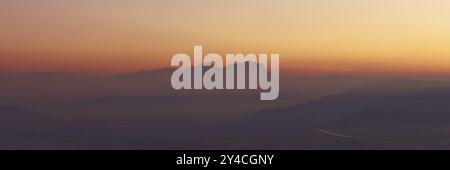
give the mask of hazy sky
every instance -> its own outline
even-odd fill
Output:
[[[204,45],[205,52],[232,53],[280,53],[281,69],[353,72],[363,72],[372,71],[441,72],[450,73],[450,1],[446,0],[225,0],[221,1],[201,0],[160,0],[156,1],[142,0],[17,0],[0,0],[0,73],[40,71],[90,72],[97,73],[125,72],[169,66],[171,57],[176,53],[183,52],[191,54],[193,45]]]

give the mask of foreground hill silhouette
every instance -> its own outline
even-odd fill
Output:
[[[258,92],[224,91],[199,91],[175,92],[170,86],[170,76],[172,68],[118,75],[77,75],[62,73],[38,73],[0,77],[0,117],[1,135],[0,149],[240,149],[421,149],[448,148],[450,139],[448,132],[450,91],[445,86],[449,82],[447,78],[438,77],[437,81],[428,81],[411,78],[400,78],[394,79],[339,75],[295,75],[285,74],[281,76],[281,98],[274,102],[262,102],[258,100]]]
[[[113,112],[73,115],[44,113],[23,108],[19,106],[8,106],[0,107],[0,115],[2,142],[0,142],[0,148],[39,149],[51,148],[94,149],[240,149],[450,149],[450,88],[444,87],[402,90],[382,89],[361,89],[326,97],[285,108],[269,109],[249,114],[241,118],[215,122],[167,124],[149,119],[148,115],[140,114],[119,115]],[[122,101],[113,100],[120,105]],[[107,100],[101,102],[111,102]]]
[[[343,149],[426,149],[449,148],[450,136],[450,94],[450,88],[428,88],[410,91],[388,91],[370,89],[354,91],[338,95],[327,96],[318,100],[296,105],[288,108],[272,109],[259,112],[250,115],[241,123],[249,133],[258,134],[262,132],[283,138],[287,141],[298,141],[298,148],[311,148],[318,149],[322,148]],[[330,132],[338,132],[344,136],[351,136],[351,138],[344,138],[328,133],[323,133],[323,128]],[[313,132],[329,137],[328,141],[321,138],[311,138]],[[313,141],[317,144],[305,143],[302,147],[302,140]]]

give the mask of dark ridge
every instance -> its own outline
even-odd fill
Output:
[[[21,107],[16,105],[7,105],[9,106],[4,106],[0,107],[0,112],[12,112],[23,111],[27,111],[27,109]]]

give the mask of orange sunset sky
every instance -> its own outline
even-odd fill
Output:
[[[204,52],[231,53],[280,53],[281,70],[299,70],[342,72],[425,72],[450,73],[450,1],[446,0],[226,0],[222,1],[200,0],[12,0],[0,0],[0,73],[48,72],[59,71],[79,73],[115,73],[154,69],[169,66],[171,58],[174,54],[182,52],[192,55],[192,45],[203,45]]]

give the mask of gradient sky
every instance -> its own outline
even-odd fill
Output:
[[[191,54],[193,45],[204,45],[205,52],[232,53],[280,53],[281,70],[305,70],[339,72],[429,72],[450,73],[450,1],[446,0],[226,0],[222,1],[200,0],[132,0],[128,1],[116,0],[0,0],[0,73],[15,73],[37,71],[58,71],[88,73],[107,73],[126,72],[151,69],[168,66],[173,55],[182,52]]]

